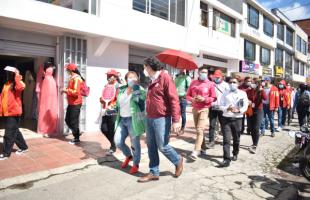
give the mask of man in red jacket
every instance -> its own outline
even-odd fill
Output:
[[[287,111],[290,107],[290,93],[289,89],[287,89],[285,80],[281,80],[278,85],[279,93],[279,101],[278,118],[278,127],[276,130],[280,132],[285,124],[286,119]]]
[[[271,84],[271,80],[270,77],[265,77],[264,79],[265,83],[264,90],[266,94],[267,98],[268,99],[263,101],[264,118],[261,127],[261,134],[264,135],[265,133],[265,124],[268,123],[268,118],[270,123],[271,137],[274,137],[275,135],[274,116],[274,112],[277,111],[277,110],[279,106],[279,93],[277,87]]]
[[[28,147],[24,139],[22,134],[19,129],[20,117],[22,113],[22,105],[21,96],[22,92],[25,88],[25,84],[22,82],[22,78],[17,69],[13,67],[8,66],[4,69],[6,72],[7,81],[2,90],[0,97],[0,116],[4,116],[6,120],[5,127],[5,131],[3,147],[3,152],[0,156],[0,160],[4,160],[10,157],[13,148],[14,142],[18,146],[19,150],[15,154],[20,154],[24,153],[28,151]]]
[[[159,180],[159,159],[158,150],[162,152],[175,166],[175,177],[179,177],[183,170],[183,157],[176,152],[169,144],[169,135],[172,125],[172,131],[176,133],[180,128],[180,113],[179,98],[173,81],[169,75],[162,70],[158,61],[154,58],[147,58],[144,62],[144,74],[152,80],[152,81],[148,88],[146,103],[146,111],[147,115],[146,120],[147,127],[146,132],[148,151],[150,161],[149,166],[150,170],[149,174],[139,179],[138,182],[146,182]]]

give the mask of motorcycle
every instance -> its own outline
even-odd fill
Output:
[[[291,137],[295,137],[295,144],[298,150],[299,150],[296,154],[296,155],[301,153],[299,160],[299,168],[301,172],[302,175],[310,181],[310,133],[307,127],[302,127],[300,131],[290,131],[289,134]]]

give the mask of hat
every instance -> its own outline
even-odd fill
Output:
[[[18,69],[14,67],[8,66],[7,66],[3,69],[6,71],[14,72],[14,73],[18,72]]]
[[[118,76],[118,72],[116,70],[112,69],[111,69],[105,74],[109,75]]]
[[[217,78],[221,78],[223,76],[221,70],[215,70],[214,74],[213,72],[213,77]]]
[[[68,70],[69,70],[73,71],[77,69],[77,66],[73,63],[69,63],[68,66],[67,64],[65,68]]]
[[[268,81],[271,82],[271,78],[269,77],[264,77],[264,81]]]

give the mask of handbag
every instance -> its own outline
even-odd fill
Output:
[[[251,117],[254,113],[253,109],[251,105],[249,105],[245,114],[246,114],[247,117]]]

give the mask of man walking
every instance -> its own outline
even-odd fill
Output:
[[[221,124],[223,132],[223,148],[224,154],[223,156],[224,160],[221,166],[224,167],[229,167],[231,160],[236,161],[238,157],[240,141],[240,136],[243,116],[246,111],[248,107],[248,101],[247,94],[243,91],[238,88],[238,80],[235,78],[231,78],[229,82],[230,91],[225,93],[221,98],[220,107],[223,112],[223,117],[221,121]],[[231,135],[233,138],[233,158],[230,157],[230,145]]]
[[[278,117],[278,128],[276,129],[278,132],[282,130],[282,129],[285,124],[287,112],[290,107],[290,93],[289,89],[286,88],[286,84],[285,80],[281,80],[278,85],[279,93],[279,100]]]
[[[214,87],[214,83],[208,80],[208,68],[204,66],[199,68],[199,76],[198,80],[194,80],[188,89],[186,97],[188,101],[192,102],[193,110],[193,114],[194,122],[196,130],[196,140],[194,150],[191,155],[191,159],[196,160],[201,153],[205,154],[206,147],[204,135],[204,129],[205,129],[208,116],[208,112],[211,104],[216,98]]]
[[[264,100],[263,103],[264,117],[263,122],[261,128],[261,134],[264,135],[265,133],[265,124],[268,124],[268,118],[270,123],[271,137],[273,137],[275,136],[274,116],[274,112],[277,111],[277,110],[279,106],[279,93],[277,87],[271,84],[271,80],[270,77],[265,77],[264,81],[265,81],[264,91],[265,91],[267,98],[267,100]]]
[[[159,180],[160,171],[159,170],[159,159],[158,150],[162,152],[175,166],[175,177],[179,177],[183,170],[183,157],[176,152],[169,144],[169,135],[172,125],[172,132],[177,132],[180,128],[179,119],[180,121],[180,111],[179,100],[176,88],[170,76],[162,70],[160,64],[156,59],[151,57],[146,59],[144,62],[144,74],[152,80],[152,81],[148,89],[146,103],[146,114],[147,112],[146,123],[147,126],[146,131],[148,154],[150,161],[149,163],[150,173],[137,181],[142,183],[152,181]]]
[[[191,82],[191,78],[186,74],[186,70],[182,69],[175,79],[176,88],[178,93],[180,104],[181,113],[182,119],[182,124],[181,129],[179,133],[176,134],[178,135],[180,135],[184,134],[184,131],[186,123],[186,109],[187,105],[186,94],[187,90],[189,87]]]
[[[221,70],[216,70],[213,75],[213,80],[215,84],[216,101],[215,101],[210,105],[212,105],[209,111],[209,143],[207,144],[207,148],[209,149],[214,148],[215,142],[215,131],[218,121],[221,122],[222,117],[223,113],[221,109],[220,108],[220,102],[222,95],[230,90],[229,87],[228,83],[223,80],[223,76]]]

